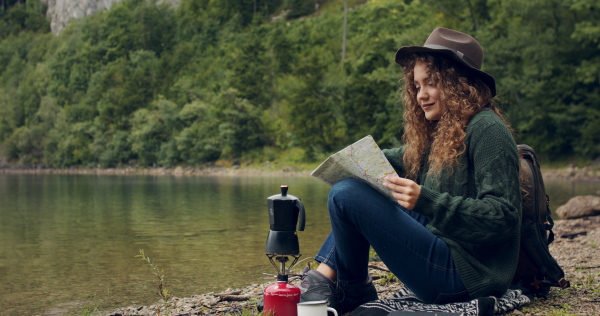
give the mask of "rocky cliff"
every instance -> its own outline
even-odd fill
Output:
[[[41,0],[48,5],[47,16],[50,20],[52,32],[57,35],[63,30],[72,19],[79,19],[93,14],[101,10],[108,10],[114,4],[124,0]],[[158,0],[158,3],[168,3],[175,6],[179,4],[180,0]]]

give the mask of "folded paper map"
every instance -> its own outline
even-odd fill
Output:
[[[332,185],[342,180],[350,178],[358,179],[367,183],[387,197],[394,201],[396,200],[392,195],[391,190],[383,186],[384,178],[389,175],[392,175],[396,173],[391,165],[372,137],[369,135],[354,143],[329,157],[318,166],[311,174],[328,184]]]

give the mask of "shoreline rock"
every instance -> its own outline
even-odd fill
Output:
[[[559,217],[563,219],[571,219],[583,217],[590,216],[600,215],[600,197],[598,196],[586,195],[588,196],[576,196],[572,198],[565,204],[557,208],[556,212]]]

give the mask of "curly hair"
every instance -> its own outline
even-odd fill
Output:
[[[458,158],[466,149],[464,143],[466,135],[466,129],[470,119],[485,107],[490,108],[509,126],[494,101],[489,87],[475,75],[471,74],[465,67],[459,66],[445,58],[427,54],[415,54],[403,68],[404,76],[401,80],[400,92],[403,92],[404,120],[404,132],[401,140],[405,146],[405,152],[403,158],[407,178],[416,180],[423,165],[428,152],[428,162],[429,166],[428,174],[438,175],[444,170],[448,170],[451,174],[458,163]],[[414,66],[419,61],[424,63],[440,94],[440,100],[445,103],[446,110],[438,121],[430,121],[426,119],[425,114],[418,103],[417,96],[417,91],[414,84]]]

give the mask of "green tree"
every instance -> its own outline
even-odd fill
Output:
[[[252,21],[254,14],[254,0],[209,0],[209,6],[210,10],[209,12],[219,20],[224,21],[231,20],[235,20],[240,28],[246,26]]]
[[[91,122],[77,122],[72,124],[68,124],[62,112],[57,119],[57,128],[51,129],[43,140],[44,156],[45,163],[53,167],[57,167],[62,168],[81,165],[86,166],[90,165],[94,160],[91,148],[93,141],[93,137],[95,133],[95,128]]]
[[[289,76],[283,86],[288,95],[282,101],[287,109],[286,119],[292,132],[297,139],[299,145],[307,151],[309,160],[316,153],[329,152],[339,147],[339,144],[346,141],[346,126],[340,114],[341,89],[334,79],[330,81],[325,76],[325,70],[319,67],[318,63],[314,60],[298,70],[298,76]]]
[[[48,132],[53,128],[60,109],[53,98],[46,96],[41,98],[39,107],[27,125],[17,127],[10,131],[9,136],[4,142],[5,148],[5,153],[10,160],[23,164],[40,164],[44,162],[44,140]]]
[[[261,111],[250,103],[249,100],[242,98],[239,92],[234,89],[228,89],[218,96],[216,105],[217,110],[219,138],[223,145],[223,151],[222,155],[235,158],[241,157],[242,154],[250,150],[261,146],[263,139],[263,128],[261,118]]]
[[[460,0],[435,1],[349,0],[345,61],[340,63],[343,13],[339,2],[321,2],[322,10],[310,18],[294,18],[313,13],[315,1],[261,0],[182,0],[177,10],[156,1],[128,0],[117,3],[110,9],[72,22],[58,37],[50,33],[41,1],[4,0],[0,8],[0,155],[17,163],[45,163],[52,166],[115,166],[137,162],[141,165],[199,164],[220,159],[251,157],[268,152],[270,160],[283,150],[307,153],[305,159],[315,159],[370,133],[384,147],[397,145],[401,136],[401,108],[395,92],[402,72],[392,60],[397,47],[422,43],[435,26],[445,26],[472,34],[484,45],[486,57],[484,69],[496,78],[501,103],[517,133],[518,140],[534,147],[539,155],[551,159],[577,157],[590,160],[600,155],[600,75],[598,4],[591,0],[532,0]],[[271,21],[270,16],[292,8],[287,20]]]
[[[261,26],[253,29],[248,42],[241,45],[241,48],[232,55],[231,66],[233,72],[230,81],[230,86],[238,91],[241,97],[250,101],[253,105],[263,109],[270,107],[270,100],[269,95],[271,95],[270,87],[272,82],[270,69],[272,62],[267,58],[266,49],[263,44],[263,38],[265,31]]]
[[[28,1],[23,3],[14,1],[7,1],[0,4],[0,39],[8,37],[10,35],[15,35],[22,31],[46,33],[50,31],[50,26],[49,22],[45,17],[47,6],[40,1],[34,1]]]
[[[495,5],[496,1],[480,0],[445,0],[443,1],[427,0],[422,1],[431,6],[438,13],[444,24],[447,27],[455,29],[463,29],[469,33],[477,32],[481,27],[490,22],[490,16],[491,6]]]
[[[103,131],[100,127],[97,132],[91,145],[93,154],[100,166],[105,167],[115,167],[126,164],[132,159],[133,155],[130,137],[126,131],[119,130],[115,131]]]
[[[220,139],[217,115],[216,109],[208,104],[200,101],[195,101],[185,105],[179,113],[179,117],[185,126],[179,134],[175,137],[176,145],[176,149],[182,161],[193,165],[206,162],[211,162],[216,160],[220,157],[223,150],[223,145]]]
[[[588,138],[584,146],[580,145],[583,133],[590,134],[585,130],[595,125],[598,107],[592,100],[597,99],[598,92],[597,81],[581,79],[590,77],[578,75],[578,69],[597,58],[597,42],[590,46],[584,33],[578,33],[578,26],[588,25],[598,18],[597,13],[587,13],[589,6],[593,6],[591,1],[574,1],[539,0],[530,2],[510,1],[497,3],[493,12],[494,23],[478,34],[484,39],[488,60],[486,69],[498,78],[498,86],[503,103],[519,135],[519,141],[527,143],[544,155],[551,158],[564,157],[578,155],[589,158],[600,153],[597,146],[590,143],[594,138]]]
[[[0,143],[4,142],[12,133],[16,127],[16,123],[14,119],[15,115],[15,109],[13,105],[15,102],[14,97],[10,94],[4,89],[0,87]]]
[[[131,123],[131,129],[130,140],[133,154],[137,157],[138,162],[142,165],[147,166],[151,166],[159,163],[159,158],[163,144],[168,143],[172,138],[174,133],[180,126],[176,104],[163,98],[159,98],[158,100],[154,101],[149,109],[145,108],[137,110],[133,115]]]
[[[379,40],[374,45],[381,49],[367,53],[362,56],[352,64],[348,63],[345,64],[348,77],[348,83],[344,89],[344,101],[342,105],[342,114],[347,127],[349,139],[359,139],[367,135],[372,135],[381,146],[391,146],[395,138],[400,136],[400,126],[401,114],[394,99],[398,74],[389,69],[398,69],[392,65],[388,52],[393,50],[395,43],[391,40],[383,41]],[[388,125],[392,124],[394,130],[388,131]]]
[[[311,0],[285,0],[284,5],[286,9],[291,10],[286,16],[286,18],[291,19],[299,18],[299,17],[307,15],[315,11],[315,1]]]
[[[158,81],[158,69],[159,61],[153,51],[140,50],[129,53],[129,61],[126,70],[123,99],[121,103],[121,109],[126,109],[123,115],[127,115],[137,108],[144,107],[155,97],[156,86]]]

